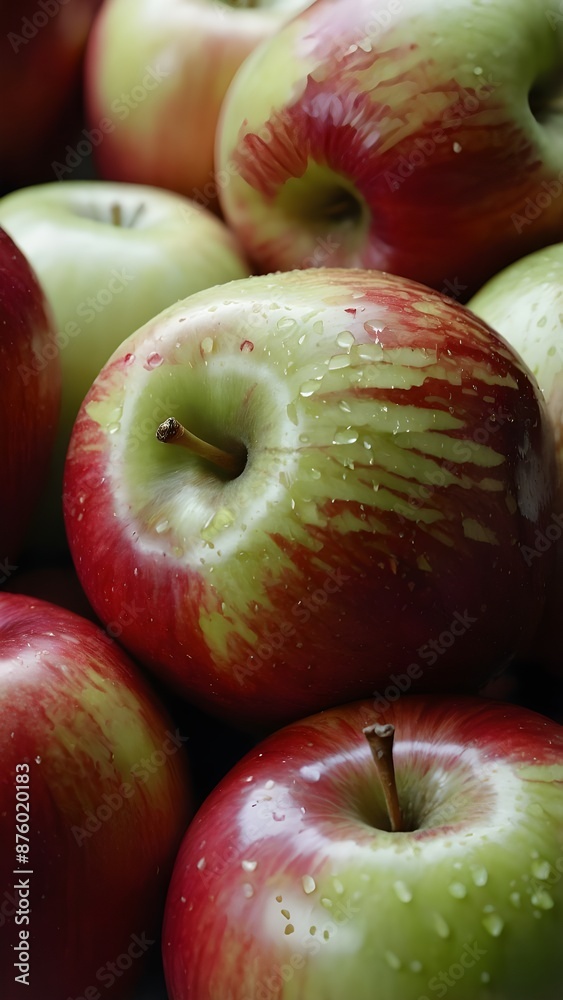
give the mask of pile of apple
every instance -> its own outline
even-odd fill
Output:
[[[144,1000],[163,996],[150,971],[162,961],[168,1000],[430,1000],[559,1000],[563,983],[563,742],[561,610],[563,583],[563,126],[560,107],[563,6],[545,0],[263,0],[32,0],[0,14],[7,51],[0,73],[7,109],[0,123],[0,433],[3,444],[0,543],[0,994],[8,1000],[123,1000],[145,984]]]

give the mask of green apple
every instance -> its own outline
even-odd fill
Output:
[[[555,580],[552,587],[546,616],[530,648],[530,655],[543,660],[550,668],[561,672],[563,660],[563,635],[560,623],[560,611],[563,599],[563,243],[552,245],[527,256],[512,264],[487,282],[468,303],[468,307],[498,331],[520,355],[533,373],[544,395],[554,431],[560,479],[560,496],[552,513],[551,522],[543,531],[537,531],[533,546],[522,550],[528,565],[541,559],[555,546],[558,556]]]
[[[23,188],[4,197],[0,202],[0,222],[34,267],[53,309],[57,332],[55,339],[45,346],[27,375],[29,381],[40,372],[54,354],[60,353],[62,372],[62,397],[59,424],[47,501],[42,510],[41,538],[49,545],[62,543],[62,472],[71,429],[83,397],[111,353],[127,336],[173,302],[206,287],[248,275],[248,268],[234,237],[220,220],[191,200],[156,188],[99,181],[70,181]]]

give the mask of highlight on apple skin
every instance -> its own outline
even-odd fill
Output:
[[[51,603],[18,594],[0,593],[0,881],[0,979],[10,1000],[23,993],[32,1000],[83,996],[85,989],[108,987],[119,980],[121,993],[142,975],[147,960],[158,946],[166,892],[176,853],[195,806],[185,751],[186,734],[179,733],[139,669],[101,627]]]
[[[167,898],[163,931],[163,954],[169,1000],[343,1000],[425,1000],[450,994],[460,1000],[557,1000],[563,978],[563,727],[525,708],[479,698],[405,696],[381,714],[369,700],[335,708],[293,724],[258,744],[230,771],[202,805],[187,832],[177,858]],[[377,722],[394,728],[393,762],[402,826],[392,831],[382,786],[363,730]]]
[[[551,567],[550,554],[528,566],[522,553],[546,524],[553,509],[555,482],[554,446],[540,393],[527,369],[499,336],[458,303],[415,283],[379,272],[312,269],[244,279],[201,292],[163,312],[122,343],[92,385],[75,423],[65,467],[64,506],[69,545],[84,591],[102,621],[114,621],[124,600],[142,609],[119,636],[127,649],[196,704],[237,724],[270,728],[313,711],[383,689],[393,674],[402,675],[411,690],[475,691],[512,658],[538,624]],[[232,462],[231,471],[182,445],[190,434]]]
[[[491,4],[471,0],[409,0],[374,4],[372,0],[318,0],[250,54],[236,75],[223,102],[217,137],[216,167],[230,181],[219,189],[223,213],[260,271],[316,266],[373,267],[410,277],[441,290],[447,282],[459,288],[465,302],[487,278],[518,257],[563,237],[563,145],[559,112],[562,24],[550,1],[498,0]]]

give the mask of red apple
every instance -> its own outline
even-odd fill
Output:
[[[550,557],[527,566],[521,552],[551,516],[555,485],[554,446],[540,392],[528,371],[498,335],[459,304],[408,280],[369,271],[312,269],[238,280],[196,294],[160,314],[121,344],[92,385],[75,423],[66,463],[64,497],[67,534],[77,571],[87,596],[102,621],[112,621],[124,599],[144,610],[124,627],[120,640],[134,655],[201,708],[239,724],[270,727],[325,707],[388,688],[475,691],[514,656],[536,626],[544,604]]]
[[[163,932],[163,952],[169,1000],[374,1000],[426,1000],[451,994],[459,1000],[558,1000],[563,980],[563,727],[527,709],[476,698],[404,697],[382,713],[366,701],[327,711],[287,727],[252,749],[209,796],[191,824],[178,855],[167,899]],[[389,792],[384,793],[366,736],[375,741],[374,755],[385,754],[385,728],[366,733],[376,722],[394,728],[394,765],[395,777],[382,771]]]
[[[158,946],[164,898],[174,858],[192,811],[192,798],[185,757],[186,735],[177,729],[138,670],[110,636],[118,634],[119,618],[106,631],[55,605],[21,595],[0,593],[0,848],[0,979],[3,997],[12,1000],[25,994],[30,1000],[61,1000],[92,995],[119,982],[118,996],[142,973],[144,961]],[[135,615],[135,608],[123,603],[121,617]]]
[[[44,484],[55,439],[61,396],[61,365],[56,340],[56,330],[50,307],[37,278],[28,261],[5,231],[0,228],[0,366],[2,374],[2,390],[0,394],[0,437],[2,441],[2,489],[0,527],[0,583],[4,583],[16,568],[15,564],[23,544],[29,523]]]
[[[18,4],[4,3],[0,5],[0,36],[2,40],[2,57],[0,61],[0,92],[2,96],[2,115],[0,123],[0,175],[2,182],[17,185],[50,178],[50,160],[61,154],[65,142],[71,138],[72,126],[79,126],[81,113],[81,84],[82,62],[89,30],[101,0],[19,0]]]
[[[510,261],[563,236],[563,148],[560,142],[558,108],[563,19],[550,0],[496,0],[492,3],[467,0],[318,0],[250,53],[233,80],[222,106],[216,160],[217,175],[230,178],[220,189],[221,209],[258,269],[266,271],[323,265],[378,268],[422,281],[438,289],[453,289],[466,300],[485,280]]]

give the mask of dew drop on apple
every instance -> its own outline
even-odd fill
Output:
[[[314,892],[316,888],[316,883],[313,877],[309,875],[302,876],[302,885],[303,889],[306,894],[310,894]]]
[[[316,782],[320,780],[321,774],[319,768],[312,765],[304,765],[300,770],[300,774],[305,781],[312,782]]]
[[[245,898],[249,899],[253,897],[254,893],[254,887],[249,883],[245,883],[243,887],[243,891]]]
[[[482,866],[478,866],[473,868],[471,874],[472,879],[475,885],[479,887],[482,887],[486,885],[488,880],[488,872],[486,868]]]
[[[532,875],[539,880],[546,881],[550,878],[551,872],[551,864],[546,860],[539,859],[532,862],[531,869]]]
[[[357,429],[356,429],[349,426],[336,429],[333,439],[333,444],[353,444],[357,442],[359,436]]]
[[[385,957],[386,961],[390,968],[398,972],[401,969],[402,965],[400,958],[394,953],[390,951],[385,951]]]
[[[299,390],[299,393],[302,397],[307,398],[311,396],[316,391],[319,386],[317,380],[308,380],[302,384]]]
[[[413,897],[412,891],[408,885],[402,880],[395,881],[393,886],[395,893],[400,901],[407,903],[411,901]]]
[[[435,930],[439,937],[443,939],[447,939],[450,935],[450,928],[448,924],[441,914],[435,913],[433,921]]]
[[[346,348],[351,348],[355,342],[355,338],[353,334],[349,331],[346,330],[339,333],[336,339],[336,342],[339,347]]]
[[[418,960],[414,959],[409,963],[409,967],[412,972],[418,973],[422,971],[423,967],[422,963]]]
[[[35,757],[35,762],[38,764],[40,764],[42,759],[39,755]]]
[[[464,899],[467,895],[467,888],[462,882],[456,881],[448,885],[448,890],[451,896],[456,899]]]
[[[504,922],[498,913],[490,913],[485,916],[482,921],[482,924],[486,931],[493,937],[499,937],[504,928]]]
[[[161,355],[157,352],[153,352],[147,356],[146,364],[144,367],[148,369],[153,369],[159,367],[163,363],[163,359]]]
[[[159,534],[160,534],[166,531],[169,525],[169,521],[166,519],[157,524],[155,527],[155,531]]]
[[[329,370],[337,370],[349,367],[350,363],[350,359],[348,355],[340,355],[335,355],[330,358],[328,365]]]
[[[509,897],[510,903],[516,908],[521,908],[521,896],[519,892],[513,891]]]
[[[205,337],[201,343],[201,349],[204,354],[208,354],[212,352],[214,344],[212,337]]]

